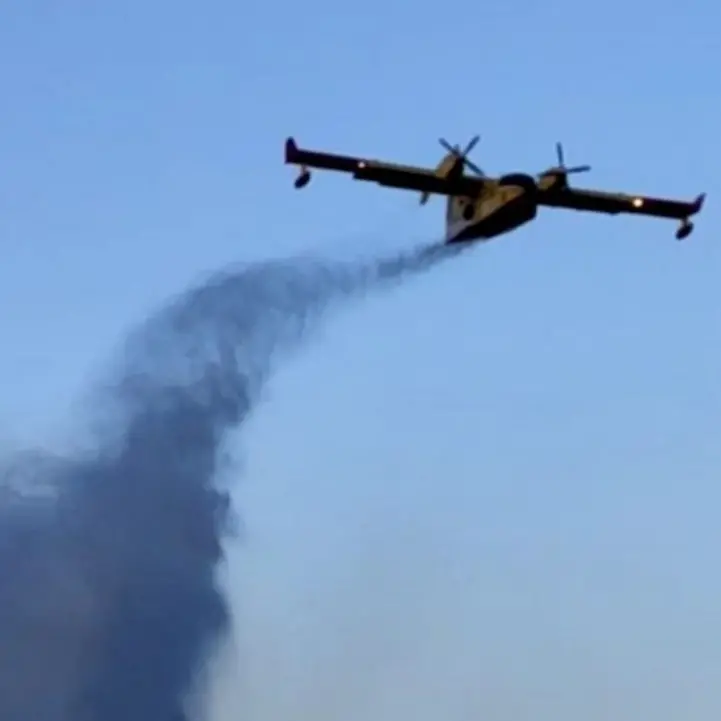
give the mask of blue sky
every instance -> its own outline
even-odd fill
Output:
[[[707,190],[708,204],[687,244],[675,242],[673,222],[543,211],[535,224],[334,318],[319,339],[279,373],[241,446],[248,468],[238,497],[248,523],[249,542],[231,566],[245,671],[218,691],[218,719],[244,705],[254,721],[314,713],[328,718],[386,716],[572,719],[717,718],[721,639],[715,623],[721,590],[716,572],[721,348],[718,146],[719,9],[712,2],[489,3],[266,3],[94,3],[70,3],[15,2],[0,10],[0,85],[4,99],[0,148],[0,318],[4,388],[0,430],[4,443],[64,437],[72,405],[128,328],[200,274],[226,264],[323,249],[399,246],[437,238],[442,231],[442,200],[420,209],[416,197],[319,174],[303,194],[292,190],[293,172],[282,164],[283,140],[291,133],[304,145],[421,164],[437,163],[441,135],[456,143],[483,134],[473,158],[487,171],[540,170],[554,162],[554,141],[563,140],[568,162],[594,166],[578,183],[690,199]],[[368,657],[383,671],[371,675]]]

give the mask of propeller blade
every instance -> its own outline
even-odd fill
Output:
[[[465,157],[469,154],[480,140],[480,136],[476,134],[469,142],[463,154]]]
[[[464,157],[464,161],[467,167],[477,174],[477,175],[481,177],[485,177],[485,174],[482,169],[478,167],[475,163]]]
[[[540,174],[541,176],[556,175],[566,176],[566,175],[591,171],[591,166],[587,165],[574,166],[569,168],[565,166],[564,160],[564,152],[561,142],[556,142],[556,151],[558,163],[556,167],[550,168]]]
[[[474,163],[467,158],[467,154],[471,151],[480,140],[480,136],[478,135],[472,138],[462,153],[459,145],[452,146],[443,138],[438,139],[442,147],[459,160],[461,160],[463,164],[481,177],[485,177],[484,172]]]

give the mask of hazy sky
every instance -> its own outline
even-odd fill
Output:
[[[5,253],[0,268],[2,443],[65,439],[74,404],[129,327],[200,274],[227,264],[321,249],[346,254],[369,246],[390,249],[440,237],[443,201],[418,209],[416,196],[319,173],[303,194],[292,189],[293,171],[282,165],[283,141],[291,133],[303,145],[421,164],[437,163],[439,135],[457,143],[482,133],[474,158],[486,171],[541,170],[554,162],[554,142],[563,139],[568,163],[594,166],[579,184],[692,199],[703,190],[710,196],[690,241],[678,244],[673,222],[542,211],[536,223],[342,314],[275,378],[251,428],[238,440],[245,467],[238,498],[247,526],[246,545],[233,551],[231,589],[239,614],[238,658],[217,691],[216,718],[256,721],[483,720],[717,719],[721,710],[721,583],[718,578],[721,381],[719,182],[719,9],[711,0],[611,2],[425,2],[305,3],[62,2],[6,2],[0,12],[0,235]]]

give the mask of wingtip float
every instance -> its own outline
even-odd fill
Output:
[[[441,195],[447,197],[445,243],[484,241],[514,230],[535,218],[539,207],[552,207],[616,215],[624,213],[679,220],[676,239],[683,240],[695,229],[690,217],[700,212],[707,196],[703,192],[692,202],[571,187],[568,182],[568,175],[590,171],[589,165],[570,167],[565,166],[562,145],[557,143],[557,164],[538,174],[515,172],[493,177],[487,175],[467,156],[481,138],[476,135],[463,150],[441,138],[440,143],[447,152],[435,169],[389,163],[365,158],[301,149],[293,137],[287,137],[285,144],[285,163],[298,166],[300,171],[294,183],[297,190],[306,187],[311,179],[311,168],[350,173],[354,179],[377,183],[381,186],[420,192],[420,203],[425,204],[431,195]]]

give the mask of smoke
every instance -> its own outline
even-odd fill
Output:
[[[229,627],[229,612],[214,575],[223,557],[223,540],[234,531],[235,524],[227,492],[222,483],[223,451],[228,432],[241,425],[253,408],[278,351],[291,349],[331,303],[422,271],[458,251],[433,245],[396,258],[361,264],[326,263],[307,259],[274,262],[226,271],[177,298],[130,335],[110,379],[93,395],[97,432],[90,450],[65,458],[41,453],[12,457],[0,476],[0,717],[6,721],[185,721],[194,680]]]

